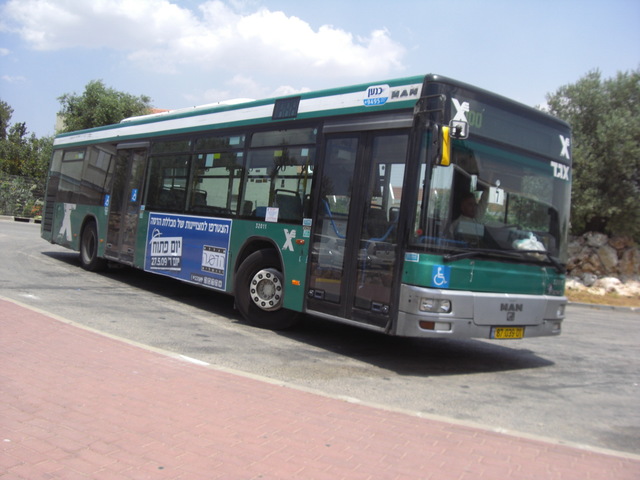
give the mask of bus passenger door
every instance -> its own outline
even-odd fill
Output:
[[[107,240],[105,254],[107,258],[128,264],[133,264],[138,223],[140,211],[142,188],[147,156],[147,147],[136,146],[118,146],[109,209]]]
[[[394,309],[394,300],[399,279],[396,267],[398,263],[397,227],[407,151],[408,133],[389,132],[367,132],[342,135],[330,135],[326,137],[324,162],[321,168],[319,201],[313,221],[314,233],[311,244],[311,255],[307,309],[312,313],[327,314],[370,325],[382,329],[387,327]]]

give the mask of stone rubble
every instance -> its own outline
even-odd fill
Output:
[[[567,276],[566,289],[571,290],[585,290],[596,295],[615,294],[626,297],[640,297],[640,250],[631,237],[625,236],[615,236],[611,238],[604,234],[595,232],[589,232],[581,236],[572,238],[568,246],[569,260],[567,266]]]

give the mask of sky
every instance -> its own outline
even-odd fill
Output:
[[[174,109],[240,98],[257,99],[362,83],[376,84],[388,79],[431,73],[449,76],[533,106],[543,105],[547,95],[597,69],[605,79],[640,67],[640,0],[219,0],[0,0],[0,98],[14,109],[11,123],[25,122],[28,130],[39,137],[55,133],[55,115],[61,108],[58,98],[65,94],[81,95],[89,81],[102,80],[106,86],[136,96],[149,95],[155,108]]]

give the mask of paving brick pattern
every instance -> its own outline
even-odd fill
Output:
[[[303,479],[307,480],[410,479],[564,479],[640,480],[640,461],[632,456],[617,456],[408,415],[335,399],[198,365],[73,326],[8,301],[0,300],[0,476],[2,480],[25,479],[197,479]]]

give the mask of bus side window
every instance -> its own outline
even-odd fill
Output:
[[[199,153],[195,158],[193,180],[188,211],[198,215],[226,216],[235,215],[238,208],[238,198],[243,169],[242,164],[243,152],[214,152],[210,153]]]
[[[299,222],[302,220],[303,207],[300,195],[295,191],[280,189],[275,191],[275,206],[279,208],[279,218],[286,221]]]
[[[271,206],[269,197],[271,184],[270,173],[273,163],[273,150],[261,150],[259,151],[252,151],[249,153],[246,177],[244,189],[244,205],[252,205],[252,210],[248,212],[249,216],[264,219],[267,207]]]
[[[60,168],[60,180],[57,200],[62,202],[75,203],[78,201],[78,196],[82,179],[82,172],[84,164],[85,150],[77,150],[65,151],[62,160]]]
[[[87,158],[85,162],[82,176],[83,180],[80,187],[79,197],[79,201],[91,205],[101,205],[103,201],[104,195],[107,191],[109,175],[113,173],[114,163],[112,160],[116,152],[108,152],[105,148],[89,147],[87,154]]]
[[[259,219],[265,220],[268,207],[276,208],[278,213],[278,221],[298,223],[302,221],[305,206],[304,199],[309,198],[311,192],[313,169],[315,158],[315,147],[278,147],[276,148],[263,148],[251,150],[248,159],[246,181],[245,181],[243,205],[250,205],[254,208],[249,213],[244,207],[242,214]]]
[[[147,180],[145,204],[147,209],[153,211],[182,212],[184,211],[186,200],[186,187],[188,175],[188,167],[189,155],[169,155],[167,156],[155,156],[150,158]]]

